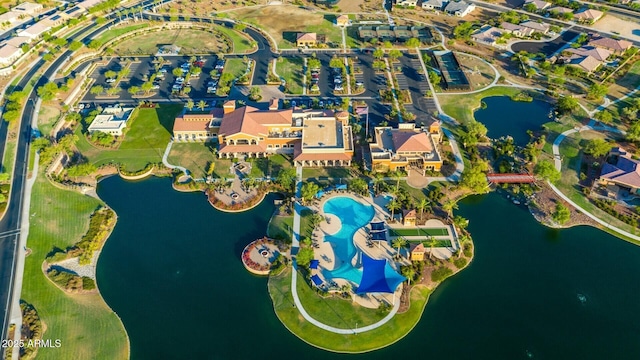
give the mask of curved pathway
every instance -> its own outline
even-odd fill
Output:
[[[312,317],[308,313],[304,308],[297,293],[297,264],[295,256],[299,250],[300,230],[300,214],[304,207],[297,202],[295,204],[295,212],[293,222],[293,228],[291,252],[293,263],[293,267],[291,283],[291,290],[293,299],[296,307],[305,320],[318,327],[324,330],[338,334],[356,334],[366,332],[381,327],[395,316],[400,306],[400,301],[396,302],[388,315],[379,321],[373,324],[359,328],[353,329],[346,329],[338,328],[324,324]],[[302,176],[302,167],[298,166],[296,169],[296,197],[301,198]]]
[[[163,155],[162,160],[163,164],[168,168],[173,169],[178,169],[188,176],[191,177],[188,170],[185,168],[181,166],[170,164],[168,161],[168,156],[171,150],[173,142],[171,139],[167,145],[167,146]]]

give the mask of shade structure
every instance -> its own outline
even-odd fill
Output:
[[[309,264],[310,269],[317,269],[319,265],[319,261],[314,259],[315,260],[311,260],[310,265]]]
[[[378,231],[385,230],[384,222],[371,222],[370,224],[372,231]]]
[[[347,190],[347,185],[345,184],[339,184],[335,186],[335,189],[338,190]]]
[[[313,275],[311,278],[312,282],[317,286],[318,286],[322,285],[323,281],[318,275]]]
[[[406,278],[394,271],[385,259],[380,260],[374,259],[362,252],[362,262],[363,270],[362,279],[356,291],[357,294],[377,292],[389,293],[393,293],[399,284],[401,284]]]
[[[373,230],[370,234],[372,240],[385,241],[387,240],[386,235],[386,231],[379,231],[373,232]]]
[[[322,190],[321,190],[317,192],[315,196],[315,197],[319,199],[320,198],[326,193]]]

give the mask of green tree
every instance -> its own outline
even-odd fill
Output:
[[[309,58],[307,61],[307,66],[311,69],[321,68],[321,63],[319,59],[315,58]]]
[[[375,49],[373,52],[373,57],[376,59],[382,59],[384,56],[384,51],[381,49]]]
[[[291,168],[287,168],[289,169],[284,169],[279,172],[277,177],[276,182],[286,190],[292,192],[296,179],[296,174],[295,169]]]
[[[572,113],[577,110],[579,106],[578,101],[578,100],[572,97],[568,96],[563,96],[559,98],[557,103],[558,111],[563,114],[567,114]]]
[[[604,111],[600,111],[595,114],[595,119],[596,119],[604,124],[611,124],[613,120],[613,116],[611,112],[607,110],[602,110]]]
[[[56,83],[50,82],[38,88],[37,93],[40,98],[44,101],[50,101],[54,99],[58,90],[58,87]]]
[[[296,257],[296,261],[299,266],[304,267],[308,267],[310,263],[314,258],[314,252],[312,248],[306,247],[302,247],[304,248],[301,248]]]
[[[598,138],[588,141],[584,149],[585,153],[590,154],[596,158],[601,157],[609,153],[612,148],[611,144],[603,139]]]
[[[349,190],[361,195],[366,195],[368,191],[368,187],[367,182],[363,179],[359,178],[355,178],[348,184]]]
[[[92,87],[91,86],[90,93],[94,95],[99,95],[103,93],[104,91],[104,87],[100,85],[96,85]]]
[[[469,220],[461,216],[457,215],[456,215],[453,220],[453,222],[458,228],[463,230],[466,229],[469,223]]]
[[[341,69],[345,67],[343,59],[338,57],[332,57],[329,65],[332,68],[339,68]]]
[[[190,99],[186,102],[185,107],[186,108],[190,111],[194,108],[195,104],[193,100]]]
[[[250,90],[249,99],[253,101],[257,101],[261,99],[262,97],[260,88],[256,86],[254,86],[250,88]]]
[[[432,84],[432,85],[436,87],[440,85],[441,80],[441,76],[436,72],[434,71],[430,71],[428,72],[429,80]]]
[[[420,212],[420,218],[423,219],[423,215],[425,210],[429,208],[429,203],[427,199],[425,198],[423,198],[418,202],[417,207],[417,208]]]
[[[102,43],[100,41],[96,40],[92,40],[88,45],[87,47],[90,49],[97,49],[101,47],[102,45]]]
[[[570,210],[562,204],[558,203],[556,206],[555,210],[552,215],[552,219],[557,223],[561,225],[565,224],[566,223],[570,220]]]
[[[640,121],[636,121],[628,128],[626,136],[627,140],[636,142],[640,141]]]
[[[398,254],[401,255],[400,250],[401,248],[406,246],[408,243],[407,239],[403,237],[396,237],[392,242],[392,246],[396,248]]]
[[[458,39],[465,40],[469,39],[473,31],[473,23],[471,22],[464,22],[454,28],[453,33],[455,39]]]
[[[303,202],[307,202],[312,200],[320,189],[320,188],[316,183],[310,182],[306,182],[302,185],[301,190],[301,195]]]
[[[446,213],[447,211],[448,216],[450,216],[453,214],[453,210],[454,210],[458,209],[458,205],[456,201],[453,199],[447,199],[442,206],[442,208]]]
[[[83,45],[83,43],[79,41],[72,41],[69,45],[69,49],[72,51],[76,51],[80,49]]]
[[[84,176],[88,175],[96,171],[96,166],[90,163],[82,163],[84,164],[79,164],[72,166],[71,167],[67,169],[67,175],[71,177],[75,177]]]
[[[131,86],[130,88],[129,86],[128,92],[129,94],[134,95],[138,94],[140,91],[140,87],[136,86]]]
[[[197,105],[200,110],[203,111],[204,111],[207,105],[206,101],[202,100],[200,100]]]
[[[150,93],[153,88],[153,83],[150,81],[145,81],[141,86],[141,90],[147,95]]]
[[[183,70],[181,68],[177,67],[172,70],[172,75],[175,77],[182,77],[183,73]]]
[[[421,44],[419,39],[415,38],[410,38],[405,42],[405,46],[409,47],[407,48],[413,48],[421,46],[419,45]]]
[[[540,177],[553,183],[557,182],[561,177],[561,173],[555,168],[554,164],[549,161],[541,161],[537,163],[534,169],[534,174]]]
[[[387,204],[387,208],[391,211],[391,218],[393,221],[395,211],[400,209],[401,207],[401,205],[399,201],[395,198],[394,198]]]
[[[5,111],[2,116],[2,118],[6,121],[10,123],[12,123],[17,120],[20,116],[20,111],[18,110],[8,110],[10,111]]]
[[[608,86],[597,83],[593,83],[589,88],[587,93],[587,97],[590,99],[595,100],[602,100],[602,99],[608,92]]]
[[[117,74],[116,73],[116,72],[112,70],[109,70],[104,73],[105,77],[109,79],[115,79]]]
[[[409,286],[414,278],[415,278],[416,274],[416,273],[415,269],[411,266],[402,266],[401,268],[401,272],[403,276],[407,278],[409,284]]]
[[[439,243],[438,242],[433,236],[429,236],[427,243],[427,244],[430,248],[430,253],[429,257],[431,260],[434,250],[435,246]]]
[[[392,61],[396,61],[398,59],[402,56],[402,52],[401,51],[397,49],[394,49],[389,51],[389,57]]]

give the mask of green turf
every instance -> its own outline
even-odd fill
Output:
[[[145,28],[150,26],[150,23],[140,23],[122,27],[111,28],[113,29],[108,30],[101,34],[96,40],[103,44],[110,40],[127,33],[140,29]]]
[[[253,40],[251,40],[245,35],[238,32],[238,31],[221,26],[216,26],[215,29],[223,33],[228,36],[232,40],[233,44],[233,48],[232,53],[244,53],[251,52],[255,47]]]
[[[198,178],[202,178],[206,177],[206,172],[210,163],[215,160],[211,149],[207,143],[199,142],[186,142],[182,143],[174,143],[167,159],[170,164],[181,166],[187,168],[193,177]],[[214,172],[218,171],[217,164],[214,167]]]
[[[128,127],[130,128],[119,148],[115,150],[110,150],[99,149],[91,145],[81,133],[80,127],[76,130],[79,140],[76,145],[81,153],[97,166],[111,162],[123,164],[127,171],[134,171],[143,169],[149,163],[162,163],[162,157],[171,136],[175,116],[182,110],[182,104],[162,104],[154,108],[139,109],[138,114],[133,116],[129,121]]]
[[[287,85],[288,93],[293,94],[302,94],[303,88],[303,75],[304,77],[303,69],[304,63],[302,58],[298,57],[279,57],[276,62],[276,73],[285,79]]]
[[[90,215],[100,204],[98,200],[78,193],[59,189],[51,185],[41,172],[33,188],[30,212],[30,228],[27,246],[33,252],[26,258],[21,299],[34,305],[47,328],[44,339],[60,339],[63,345],[59,348],[39,348],[37,359],[127,359],[129,355],[125,330],[118,318],[106,305],[99,294],[66,294],[50,282],[42,272],[42,263],[49,252],[55,247],[63,249],[79,241],[87,229]]]
[[[304,341],[314,346],[338,352],[349,352],[353,353],[370,351],[390,345],[399,340],[410,332],[419,320],[426,304],[431,291],[425,287],[414,287],[410,294],[411,304],[409,310],[401,314],[397,314],[386,324],[376,329],[355,335],[345,335],[337,334],[323,330],[303,319],[298,310],[294,305],[290,290],[291,284],[291,270],[287,269],[281,275],[270,277],[268,286],[270,295],[273,301],[275,310],[278,317],[287,329]],[[357,317],[365,318],[356,311],[352,305],[349,310],[346,306],[341,310],[347,310],[342,319],[346,324],[346,328],[355,327],[355,321]],[[318,309],[314,303],[310,302],[306,292],[302,292],[305,285],[299,285],[303,305],[307,311],[311,310],[315,313]],[[376,316],[372,315],[368,318],[370,322]],[[312,291],[310,295],[316,296]],[[317,316],[325,316],[323,313]]]
[[[224,70],[224,73],[230,73],[235,77],[233,78],[238,78],[243,75],[246,71],[247,70],[247,66],[243,60],[244,59],[232,58],[230,59],[226,59]]]
[[[293,228],[293,216],[273,216],[269,224],[267,231],[267,236],[271,238],[277,238],[286,239],[284,238],[291,239],[291,232]]]
[[[397,229],[391,228],[389,232],[391,236],[448,236],[449,232],[447,228],[409,228],[405,229],[395,228]]]

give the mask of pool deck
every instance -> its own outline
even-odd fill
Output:
[[[315,257],[319,262],[320,267],[330,271],[339,268],[345,260],[337,258],[334,253],[332,243],[324,240],[325,235],[331,235],[337,233],[341,227],[340,219],[332,214],[325,214],[322,210],[328,200],[338,197],[346,197],[374,207],[374,216],[371,222],[384,221],[389,218],[389,214],[384,206],[389,201],[383,197],[378,197],[374,199],[370,197],[364,197],[350,193],[332,193],[325,196],[313,205],[309,206],[310,210],[317,211],[325,217],[325,219],[329,218],[329,222],[323,221],[312,235],[318,246],[315,250]],[[362,252],[372,258],[377,259],[387,259],[392,267],[397,271],[398,267],[397,261],[393,258],[396,252],[387,242],[380,242],[372,247],[367,247],[367,233],[363,227],[356,231],[353,239],[356,250],[356,258],[348,260],[355,262],[359,257],[358,253]],[[354,293],[352,297],[353,301],[362,306],[370,308],[378,308],[381,302],[394,304],[394,294],[388,294],[380,293],[359,295]],[[346,284],[351,284],[348,280],[340,278],[332,279],[340,287]],[[398,286],[395,292],[395,301],[399,302],[403,286]],[[410,261],[404,256],[401,265],[409,265]],[[322,276],[319,270],[317,275]]]

